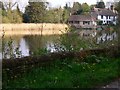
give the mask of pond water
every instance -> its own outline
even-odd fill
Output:
[[[63,42],[61,42],[61,37],[63,36],[59,35],[44,36],[38,35],[11,35],[13,36],[8,35],[6,36],[3,37],[5,38],[1,38],[2,42],[0,42],[0,59],[2,59],[3,50],[5,55],[6,54],[6,57],[9,58],[10,56],[10,54],[12,54],[16,55],[17,58],[17,52],[19,52],[23,58],[23,56],[29,56],[34,52],[40,49],[46,48],[47,50],[51,52],[54,52],[59,49],[55,47],[58,47],[58,45],[60,49],[61,46],[65,48],[67,47],[63,45],[65,44],[60,44]],[[72,43],[74,44],[70,44],[74,46],[75,42],[77,44],[79,43],[80,48],[79,48],[80,50],[84,48],[87,48],[87,46],[90,48],[94,48],[99,46],[104,47],[102,46],[107,46],[111,44],[112,44],[112,45],[116,43],[117,39],[117,33],[115,32],[110,33],[102,32],[103,33],[98,33],[94,35],[86,36],[82,36],[78,35],[77,37],[78,40],[76,40],[76,38],[73,38],[72,35],[70,35],[66,38],[62,38],[63,39],[62,41],[65,39],[66,39],[67,43]],[[11,51],[9,50],[12,50],[12,53],[7,54],[7,53]],[[83,44],[85,44],[84,46],[83,48]],[[70,41],[68,40],[71,39]],[[80,39],[78,39],[79,37]],[[3,43],[3,47],[2,45]]]

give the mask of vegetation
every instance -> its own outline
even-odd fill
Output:
[[[63,8],[59,7],[60,8],[53,8],[49,7],[48,8],[49,4],[48,2],[29,2],[28,1],[29,5],[25,7],[25,11],[26,12],[22,13],[19,8],[19,3],[18,5],[17,2],[14,3],[10,2],[0,2],[2,10],[0,12],[2,12],[2,23],[23,23],[21,22],[28,23],[41,23],[45,22],[46,23],[67,23],[68,17],[69,19],[70,14],[77,15],[84,14],[88,14],[88,13],[90,10],[90,6],[86,3],[81,4],[78,2],[74,2],[73,7],[70,7],[67,2]],[[15,8],[17,9],[13,9],[13,7]],[[16,7],[16,3],[17,5]]]
[[[99,8],[105,8],[105,2],[104,4],[103,0],[100,1],[99,3],[98,1],[96,7]]]
[[[90,11],[90,7],[87,3],[83,3],[82,6],[79,2],[75,2],[74,1],[73,6],[71,9],[71,14],[74,15],[89,14],[87,13]]]
[[[71,8],[69,7],[67,3],[66,4],[64,7],[63,13],[62,16],[62,21],[63,23],[67,23],[67,21],[69,17],[71,12]]]
[[[0,11],[2,14],[2,22],[5,23],[23,23],[21,22],[28,23],[43,23],[41,22],[50,23],[67,23],[67,21],[70,15],[76,15],[87,14],[91,11],[89,10],[93,10],[93,7],[101,8],[105,8],[105,3],[101,0],[99,3],[98,1],[96,5],[92,5],[90,6],[86,3],[82,3],[82,4],[78,2],[74,2],[73,4],[73,8],[72,6],[71,8],[67,2],[64,7],[54,8],[49,7],[49,3],[47,2],[29,2],[28,1],[29,5],[25,7],[25,11],[24,13],[20,11],[18,2],[13,3],[11,2],[2,2],[0,1],[1,6],[1,10]],[[111,6],[111,9],[113,9],[113,6]],[[15,8],[16,6],[16,9],[13,9],[13,7]],[[119,9],[119,4],[118,7]],[[17,3],[17,7],[16,5]],[[119,10],[118,8],[117,10]]]
[[[29,4],[26,8],[24,15],[25,15],[24,18],[25,16],[24,21],[24,22],[35,23],[40,23],[45,22],[42,20],[44,20],[43,16],[44,17],[46,13],[46,6],[44,2],[29,2]],[[25,17],[26,15],[27,17],[28,18]]]
[[[107,46],[117,45],[118,43],[118,38],[116,36],[116,29],[118,28],[113,29],[112,27],[108,26],[109,27],[105,28],[107,30],[100,30],[93,38],[92,34],[85,34],[88,36],[81,36],[79,33],[78,35],[79,31],[77,32],[73,27],[69,30],[67,30],[67,34],[60,35],[44,36],[35,35],[31,36],[32,35],[27,35],[23,37],[25,41],[26,41],[29,46],[29,54],[34,56],[35,55],[41,55],[52,52],[60,52],[64,51],[65,52],[67,51],[78,52],[82,50],[90,49],[101,48],[105,48]],[[15,47],[14,46],[14,38],[8,37],[10,38],[6,40],[6,39],[3,35],[2,40],[2,44],[3,58],[7,58],[8,57],[12,58],[21,57],[21,52],[19,47],[20,47],[19,45]],[[52,44],[51,46],[50,42],[49,44],[47,40],[48,40],[53,43]],[[112,40],[110,40],[109,36],[112,36]],[[103,36],[105,32],[106,36],[104,38]],[[47,46],[48,44],[49,46],[49,47]],[[104,39],[105,41],[102,40]],[[34,46],[33,44],[34,42]],[[103,38],[100,38],[101,37]]]
[[[55,88],[92,88],[99,87],[113,80],[114,79],[118,78],[119,75],[120,77],[120,73],[118,71],[119,66],[118,66],[120,63],[120,58],[110,58],[91,55],[80,61],[79,60],[74,58],[74,59],[67,58],[63,60],[57,60],[50,64],[46,66],[44,66],[33,68],[28,72],[26,72],[22,73],[20,77],[15,76],[17,75],[12,75],[8,76],[7,74],[8,73],[3,71],[3,87],[4,89],[17,88]]]
[[[118,14],[118,23],[120,26],[120,0],[116,5],[115,9],[117,10]]]
[[[37,23],[45,22],[48,23],[66,23],[68,18],[69,18],[70,12],[70,8],[67,3],[66,6],[62,9],[61,7],[57,8],[51,8],[47,9],[47,5],[49,5],[49,3],[41,2],[37,3],[39,2],[29,2],[29,6],[26,7],[25,12],[23,16],[24,18],[24,22],[30,23],[28,22]],[[35,9],[33,10],[31,12],[31,9]]]
[[[87,3],[83,3],[82,5],[83,11],[83,13],[89,13],[90,11],[90,7]]]
[[[41,63],[41,58],[37,57],[33,58],[34,59],[28,58],[30,59],[26,58],[20,60],[16,59],[12,59],[11,58],[12,62],[9,62],[9,60],[5,60],[8,61],[6,64],[3,64],[3,67],[7,66],[9,67],[13,67],[15,66],[16,68],[12,70],[11,68],[3,69],[3,88],[93,88],[99,86],[101,86],[111,81],[119,76],[120,76],[120,74],[118,71],[119,66],[118,66],[120,62],[119,57],[113,58],[112,58],[105,56],[97,56],[96,52],[95,51],[94,55],[86,56],[89,54],[84,53],[80,55],[78,53],[75,58],[74,56],[73,58],[74,54],[70,54],[67,59],[62,59],[65,57],[65,53],[59,56],[58,57],[57,53],[55,57],[48,57],[53,55],[51,54],[47,57],[46,55],[42,57],[42,62],[47,61],[43,64],[39,64]],[[72,34],[70,33],[63,35],[60,38],[61,42],[61,47],[60,47],[56,45],[56,50],[72,52],[80,51],[81,47],[84,48],[89,47],[89,48],[93,45],[90,45],[94,43],[91,42],[90,44],[90,38],[89,39],[88,43],[87,43],[82,39],[77,36],[78,35],[73,32],[74,31],[74,27],[70,32],[72,32]],[[47,49],[39,49],[37,48],[39,50],[35,52],[34,55],[43,55],[47,53],[48,53]],[[116,51],[114,51],[111,47],[110,49],[112,52],[108,52],[110,51],[103,49],[106,51],[107,51],[108,56],[112,56],[112,54],[115,54],[116,56]],[[105,55],[105,52],[101,51],[103,52],[101,53]],[[35,41],[35,38],[34,40],[30,39],[28,40]],[[112,44],[107,43],[107,46]],[[35,45],[37,45],[38,44],[34,42]],[[9,44],[10,46],[8,47],[11,47],[11,43]],[[65,47],[66,48],[62,47],[63,44]],[[50,59],[51,63],[46,63],[49,62]],[[16,73],[19,73],[19,75],[16,75]],[[17,67],[17,66],[22,65],[19,67]],[[28,65],[28,67],[24,66],[27,65]],[[20,67],[22,67],[23,68],[21,69]],[[106,45],[104,44],[103,44],[104,46]],[[34,46],[35,48],[36,48],[36,46]],[[102,46],[101,46],[102,48],[104,47]],[[21,72],[20,74],[21,71],[22,70],[22,74]]]
[[[59,59],[55,57],[56,59],[55,61],[49,64],[47,63],[43,66],[35,67],[31,65],[29,67],[33,68],[32,69],[25,72],[24,71],[25,67],[24,64],[28,63],[31,64],[28,62],[20,61],[19,63],[17,60],[17,64],[23,64],[23,69],[23,73],[20,73],[19,77],[12,73],[7,72],[11,69],[4,70],[3,68],[3,88],[88,88],[86,87],[92,88],[107,83],[120,76],[120,73],[118,72],[120,61],[120,57],[113,58],[94,55],[91,55],[84,58],[73,58]],[[8,2],[8,7],[4,8],[4,4],[1,2],[2,6],[2,10],[0,12],[2,12],[3,18],[3,22],[6,23],[21,23],[22,21],[22,17],[23,15],[24,22],[27,23],[40,23],[44,22],[57,23],[66,23],[69,16],[71,14],[75,15],[86,14],[88,13],[90,9],[89,5],[86,3],[81,4],[77,2],[75,3],[74,4],[72,8],[70,7],[66,4],[63,9],[61,7],[57,8],[55,8],[47,9],[47,4],[49,3],[41,2],[37,3],[33,2],[29,2],[29,5],[27,6],[24,15],[20,10],[18,4],[15,10],[11,8],[17,3],[12,4]],[[98,46],[94,40],[95,38],[89,38],[89,41],[85,39],[78,37],[79,35],[74,32],[73,33],[71,29],[72,34],[70,33],[65,34],[60,37],[60,46],[56,45],[56,50],[61,51],[74,51],[72,52],[83,50],[81,49],[87,48],[98,47]],[[10,55],[10,59],[15,58],[12,43],[14,42],[11,40],[5,44],[4,42],[4,38],[3,36],[3,49],[3,54],[7,59],[6,55]],[[32,54],[37,55],[43,55],[49,52],[47,50],[46,48],[37,51]],[[19,56],[17,57],[21,57],[21,52],[19,51],[19,47],[15,48],[15,53]],[[106,44],[104,43],[100,46],[102,47],[106,45],[108,46],[113,44],[113,42],[111,42],[112,44],[106,42]],[[97,7],[102,8],[104,8],[104,4],[101,5],[100,2]],[[30,62],[38,62],[36,61],[40,59],[36,58],[38,59]],[[16,65],[14,64],[8,64],[12,66]],[[118,9],[119,7],[120,5],[118,5]],[[19,69],[17,72],[19,73]],[[36,45],[38,44],[33,43]]]
[[[63,10],[60,6],[59,8],[51,8],[48,10],[47,11],[46,15],[44,19],[44,22],[49,23],[62,23],[63,22],[63,18],[62,13],[63,15]]]
[[[71,12],[72,15],[81,14],[82,12],[82,7],[80,3],[78,2],[74,2],[73,5]]]
[[[5,40],[5,33],[3,30],[3,34],[1,40],[2,38],[2,51],[1,49],[2,53],[2,57],[3,59],[12,58],[10,59],[17,58],[21,58],[22,56],[22,54],[20,50],[19,51],[20,46],[18,45],[16,48],[13,44],[14,42],[12,38],[11,39],[11,35],[8,41]]]
[[[5,1],[3,5],[3,2],[0,2],[2,8],[0,12],[2,12],[2,23],[22,23],[23,19],[22,16],[22,12],[20,10],[18,4],[16,8],[16,9],[13,10],[12,8],[16,5],[16,3],[6,2]]]
[[[119,36],[118,37],[118,43],[120,46],[120,31],[119,27],[120,23],[120,0],[117,4],[115,9],[118,11],[118,23],[117,27]]]

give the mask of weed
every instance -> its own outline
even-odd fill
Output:
[[[88,56],[90,57],[85,59],[97,59],[101,60],[101,62],[100,63],[88,62],[84,62],[84,61],[80,63],[75,59],[71,59],[59,60],[54,61],[53,63],[47,66],[43,66],[34,68],[32,68],[30,72],[24,72],[22,75],[21,73],[21,77],[14,79],[9,79],[9,75],[8,77],[4,71],[3,76],[3,88],[93,88],[97,86],[102,85],[109,82],[115,78],[117,78],[120,74],[118,74],[118,63],[120,58],[111,58],[92,56]],[[14,77],[12,76],[10,76],[10,77]],[[88,61],[90,60],[86,60]]]

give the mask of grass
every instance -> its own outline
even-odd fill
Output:
[[[43,66],[35,68],[34,68],[30,71],[23,74],[21,74],[21,77],[14,79],[9,79],[9,77],[4,72],[3,77],[3,88],[92,88],[100,86],[105,84],[120,76],[120,74],[118,71],[119,66],[118,66],[120,63],[120,58],[115,58],[99,57],[92,55],[93,56],[89,56],[86,58],[81,62],[79,60],[75,59],[74,59],[57,60],[51,64],[47,66]],[[91,62],[89,61],[92,60]],[[14,75],[13,77],[15,77]]]

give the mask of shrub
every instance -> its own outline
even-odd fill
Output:
[[[89,63],[100,63],[102,61],[106,60],[107,62],[107,59],[103,57],[99,57],[95,55],[89,55],[91,56],[87,56],[83,61]]]

